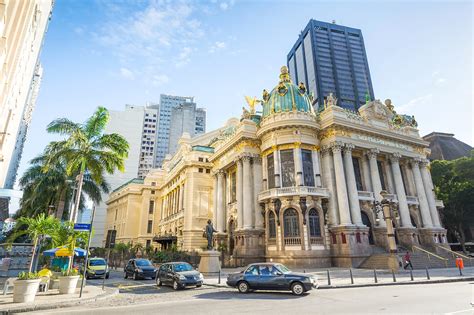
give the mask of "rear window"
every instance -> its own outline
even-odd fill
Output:
[[[145,259],[141,260],[136,260],[136,265],[139,266],[150,266],[152,265],[150,261]]]
[[[178,264],[174,265],[174,271],[177,272],[191,271],[193,270],[192,266],[186,263],[181,263],[183,264]]]

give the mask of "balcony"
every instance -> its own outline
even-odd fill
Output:
[[[365,191],[358,191],[359,200],[366,201],[373,201],[374,199],[374,194],[373,192]]]
[[[408,205],[419,205],[419,202],[417,197],[415,196],[406,196],[407,201]]]
[[[286,197],[297,196],[313,196],[327,198],[329,197],[329,192],[326,188],[303,186],[293,186],[291,187],[273,188],[261,192],[258,196],[259,203],[269,199]]]

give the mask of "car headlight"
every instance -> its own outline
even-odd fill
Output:
[[[198,280],[203,280],[204,278],[201,272],[198,277],[200,279]]]
[[[186,277],[183,275],[179,275],[179,279],[182,280],[186,280]]]
[[[92,270],[87,271],[92,274],[95,274],[95,272],[96,271]]]

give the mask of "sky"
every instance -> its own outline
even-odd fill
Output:
[[[473,5],[471,1],[281,1],[241,1],[235,0],[194,1],[56,0],[40,59],[44,69],[42,84],[26,142],[19,172],[19,177],[27,167],[30,160],[41,152],[48,142],[56,138],[45,131],[47,124],[57,117],[65,117],[81,123],[100,105],[112,109],[123,109],[125,104],[143,105],[148,102],[158,102],[160,94],[194,96],[196,103],[207,110],[207,131],[220,127],[232,116],[240,116],[245,102],[244,95],[261,97],[262,89],[270,90],[277,84],[280,66],[286,65],[287,54],[311,18],[361,29],[363,33],[375,95],[380,100],[391,99],[398,113],[415,115],[422,136],[433,131],[453,133],[460,140],[473,146]]]

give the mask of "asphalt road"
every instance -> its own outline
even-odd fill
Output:
[[[296,297],[288,293],[272,292],[257,292],[249,294],[239,294],[235,289],[206,287],[176,291],[166,287],[157,288],[152,280],[125,280],[115,273],[109,280],[107,285],[119,287],[121,294],[111,299],[77,307],[50,311],[36,312],[36,314],[98,314],[102,315],[137,314],[260,314],[290,314],[296,312],[314,314],[474,314],[474,309],[470,304],[473,297],[473,289],[474,283],[464,282],[438,284],[406,285],[322,290],[314,290],[302,297]],[[100,282],[100,280],[92,280],[90,284]]]

